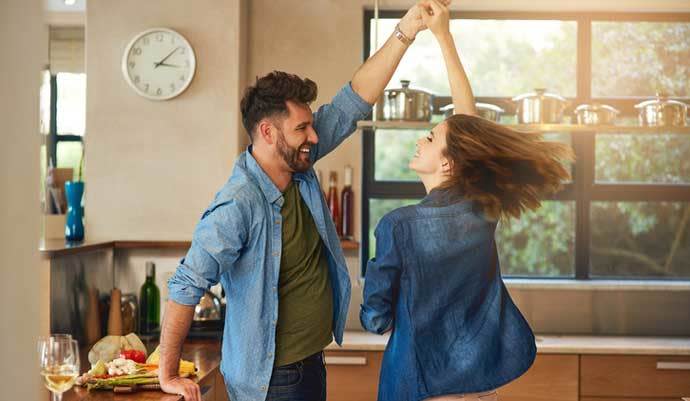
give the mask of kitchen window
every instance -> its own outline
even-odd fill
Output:
[[[51,27],[50,32],[50,65],[45,74],[44,81],[41,91],[41,132],[46,134],[44,147],[42,151],[43,169],[52,162],[54,166],[61,168],[73,168],[76,176],[78,171],[83,149],[83,138],[85,131],[86,97],[86,75],[84,71],[84,28]]]
[[[662,129],[648,133],[598,132],[593,128],[585,132],[544,133],[547,139],[566,142],[574,148],[578,159],[571,167],[574,179],[538,209],[497,227],[497,239],[502,269],[504,276],[533,278],[622,279],[690,279],[690,135]],[[571,103],[566,116],[579,104],[597,102],[609,104],[621,110],[618,125],[637,125],[637,112],[634,105],[661,92],[690,101],[690,14],[614,14],[464,12],[452,14],[451,28],[478,102],[492,103],[503,107],[509,113],[500,122],[514,125],[512,97],[542,87],[566,97]],[[425,127],[398,129],[388,126],[383,129],[363,128],[362,274],[375,251],[374,229],[381,217],[394,208],[416,203],[426,194],[415,174],[407,167],[417,139],[428,131]],[[389,87],[400,87],[400,79],[410,80],[413,87],[427,89],[436,95],[434,101],[435,114],[444,105],[451,103],[443,59],[431,33],[426,31],[419,34],[390,82]],[[380,47],[404,12],[400,11],[380,11],[377,34],[373,11],[364,11],[364,59],[374,52],[376,36]],[[431,124],[442,121],[443,116],[435,115]]]

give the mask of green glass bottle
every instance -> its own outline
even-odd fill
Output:
[[[155,264],[152,262],[146,262],[146,279],[141,288],[140,295],[140,317],[139,332],[142,334],[149,334],[154,333],[159,330],[160,308],[160,293],[158,288],[155,283]]]

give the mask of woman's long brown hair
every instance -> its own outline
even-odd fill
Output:
[[[451,176],[441,187],[459,190],[467,198],[477,202],[486,216],[493,219],[519,218],[523,211],[538,209],[544,196],[557,192],[561,187],[563,181],[569,179],[570,173],[562,163],[574,160],[572,149],[564,144],[544,140],[541,134],[517,131],[477,116],[458,114],[447,119],[447,144],[446,155],[451,161]]]

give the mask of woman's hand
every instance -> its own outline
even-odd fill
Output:
[[[424,8],[421,7],[421,4],[416,4],[410,8],[400,21],[399,24],[400,29],[409,39],[413,40],[418,32],[426,29],[427,27],[423,19]],[[446,8],[450,4],[451,0],[436,0],[437,3]]]
[[[421,0],[418,4],[418,6],[421,10],[421,17],[424,25],[429,28],[436,37],[450,33],[449,23],[450,15],[447,3],[440,0]]]

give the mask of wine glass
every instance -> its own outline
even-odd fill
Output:
[[[38,347],[41,375],[43,376],[45,386],[52,392],[54,401],[61,401],[63,393],[72,387],[79,373],[80,366],[78,345],[77,341],[65,336],[40,338]]]

